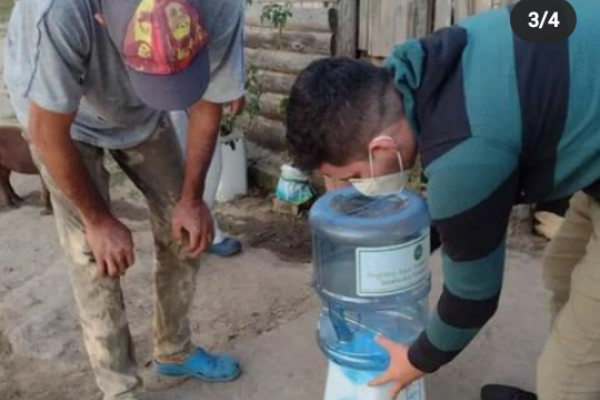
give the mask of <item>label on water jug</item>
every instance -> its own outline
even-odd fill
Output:
[[[384,247],[356,248],[357,295],[365,297],[378,297],[399,294],[413,289],[429,277],[428,263],[430,250],[429,233],[428,233],[412,241],[398,245]]]

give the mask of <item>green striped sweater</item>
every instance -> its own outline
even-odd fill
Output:
[[[433,372],[456,357],[473,339],[497,310],[502,285],[505,257],[505,238],[510,211],[514,204],[545,201],[562,198],[582,189],[600,199],[600,86],[600,1],[572,0],[578,19],[577,29],[565,42],[538,44],[522,41],[513,34],[510,25],[510,7],[464,19],[458,26],[441,30],[424,39],[410,41],[396,48],[386,63],[402,95],[407,115],[418,137],[421,155],[429,181],[428,190],[430,212],[442,239],[444,290],[427,329],[411,347],[409,354],[411,362],[422,371]]]

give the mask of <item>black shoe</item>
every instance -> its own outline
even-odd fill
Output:
[[[482,388],[481,393],[481,400],[537,400],[537,396],[535,394],[521,390],[517,388],[512,387],[503,385],[487,385]]]

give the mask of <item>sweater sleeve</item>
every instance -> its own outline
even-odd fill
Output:
[[[461,143],[428,166],[427,173],[429,177],[428,196],[432,217],[441,237],[444,281],[443,292],[426,330],[410,348],[409,359],[413,365],[424,372],[431,373],[452,360],[471,342],[480,330],[492,317],[498,306],[504,272],[505,238],[510,212],[518,194],[518,156],[507,145],[480,138],[470,138]]]

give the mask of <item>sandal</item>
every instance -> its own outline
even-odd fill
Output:
[[[241,374],[241,369],[239,364],[232,356],[225,354],[211,354],[198,347],[195,352],[191,355],[182,363],[161,363],[154,360],[154,367],[156,372],[164,375],[175,376],[188,376],[206,382],[228,382],[237,379]]]

